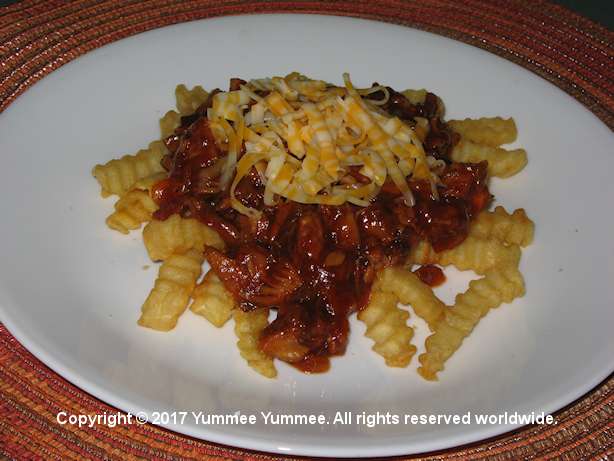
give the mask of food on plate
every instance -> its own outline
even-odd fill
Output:
[[[389,267],[381,271],[382,289],[393,293],[399,298],[400,302],[407,305],[411,305],[416,315],[424,319],[431,328],[435,325],[437,321],[442,315],[446,308],[443,302],[437,298],[430,287],[421,281],[417,275],[403,267]]]
[[[510,215],[502,206],[498,206],[492,211],[483,211],[473,222],[470,228],[470,235],[484,239],[493,237],[508,245],[517,245],[525,247],[531,244],[533,240],[534,228],[533,222],[528,218],[524,209],[517,209]]]
[[[494,117],[490,118],[485,118],[473,119],[467,118],[463,120],[452,120],[448,122],[451,128],[465,139],[483,145],[496,147],[505,144],[511,143],[515,141],[517,137],[517,128],[514,120],[510,118],[506,119],[499,117]]]
[[[504,303],[509,303],[514,299],[524,295],[524,281],[517,267],[511,266],[504,266],[489,270],[483,278],[471,281],[468,290],[461,294],[457,295],[454,306],[447,309],[434,327],[434,333],[427,338],[425,344],[427,351],[419,356],[420,366],[417,370],[425,379],[432,380],[436,379],[437,373],[443,369],[443,364],[459,347],[465,337],[469,335],[479,321],[491,308],[495,308]]]
[[[514,119],[489,118],[445,121],[443,101],[427,90],[398,90],[376,83],[367,88],[355,88],[347,74],[341,87],[293,73],[283,77],[246,80],[231,78],[228,91],[176,87],[177,111],[168,111],[159,122],[162,138],[136,154],[93,167],[103,196],[119,196],[106,225],[124,234],[143,227],[143,242],[152,261],[161,261],[158,279],[142,307],[140,325],[162,331],[172,330],[187,307],[219,328],[233,318],[240,354],[255,371],[269,378],[276,377],[275,358],[308,373],[327,371],[332,357],[344,354],[350,335],[349,317],[355,314],[366,327],[366,336],[374,342],[373,350],[390,366],[407,367],[417,349],[412,343],[414,331],[407,323],[411,312],[425,320],[432,333],[420,358],[420,375],[435,380],[445,363],[488,310],[524,294],[524,284],[518,268],[521,251],[533,238],[533,224],[522,208],[510,214],[500,206],[488,212],[492,198],[488,186],[489,176],[510,177],[526,167],[527,157],[523,149],[507,150],[499,146],[516,140]],[[440,268],[450,265],[482,275],[449,307],[431,289],[446,280]],[[204,260],[210,268],[199,283]]]
[[[115,211],[107,218],[106,222],[107,226],[122,233],[127,234],[132,230],[139,229],[143,223],[151,221],[154,212],[159,208],[151,197],[147,188],[133,187],[120,198],[114,205]]]
[[[460,270],[472,270],[478,274],[483,274],[490,269],[504,265],[518,265],[521,253],[518,245],[507,245],[494,238],[479,238],[469,234],[461,244],[451,249],[438,252],[434,250],[432,245],[425,241],[418,242],[411,252],[411,262],[418,264],[437,264],[441,266],[453,265]]]
[[[141,150],[133,155],[125,155],[118,159],[114,159],[102,165],[96,165],[93,170],[92,173],[99,183],[101,187],[101,195],[105,197],[112,195],[122,196],[135,185],[136,182],[156,173],[160,173],[165,171],[161,164],[161,160],[166,151],[166,147],[162,141],[155,141],[149,144],[149,148]]]
[[[263,352],[259,342],[263,332],[268,326],[269,309],[264,308],[252,311],[245,312],[240,309],[233,309],[233,316],[235,323],[234,331],[238,339],[237,344],[240,354],[247,362],[250,367],[265,377],[272,378],[276,376],[277,372],[272,357]]]
[[[186,252],[170,255],[160,266],[159,273],[152,290],[142,306],[142,314],[138,321],[139,325],[162,331],[167,331],[174,328],[180,315],[184,312],[188,304],[190,297],[194,290],[197,281],[201,274],[201,269],[204,258],[201,252],[193,248]]]
[[[399,307],[399,298],[393,293],[384,291],[382,288],[383,280],[372,287],[369,302],[365,308],[358,312],[357,318],[366,325],[365,335],[374,341],[373,350],[384,358],[386,365],[393,367],[406,367],[415,353],[417,348],[410,342],[415,332],[407,324],[409,312]]]
[[[477,163],[483,161],[488,161],[488,174],[492,177],[497,177],[506,178],[514,175],[523,169],[528,162],[526,151],[522,149],[507,150],[503,148],[483,145],[467,140],[462,140],[452,149],[451,159],[456,162],[468,162]]]
[[[224,286],[222,282],[213,271],[208,271],[201,282],[196,287],[192,295],[193,301],[189,309],[196,314],[201,315],[216,327],[221,327],[231,318],[236,305],[235,301],[233,297]]]
[[[146,225],[143,230],[143,240],[147,251],[152,261],[163,261],[174,254],[181,254],[193,248],[197,249],[202,252],[206,246],[211,246],[216,248],[223,249],[225,245],[219,235],[212,229],[198,220],[190,218],[183,218],[177,214],[169,216],[166,220],[153,220]]]

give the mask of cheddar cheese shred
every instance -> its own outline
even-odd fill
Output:
[[[235,196],[235,188],[253,167],[257,167],[265,184],[264,197],[266,205],[273,205],[282,198],[305,204],[341,205],[346,202],[364,206],[375,197],[389,177],[402,193],[408,205],[413,205],[414,199],[405,179],[409,176],[435,182],[437,177],[429,170],[427,158],[420,139],[412,127],[379,109],[377,103],[364,97],[353,85],[348,74],[344,74],[345,87],[336,87],[317,80],[310,80],[298,74],[291,74],[284,79],[278,78],[254,80],[237,90],[215,94],[207,114],[213,133],[228,146],[229,153],[225,161],[223,179],[230,177],[229,171],[236,172],[230,188],[230,197],[233,208],[249,217],[258,217],[260,212],[241,203]],[[359,174],[368,179],[368,183],[338,183],[352,167],[357,167]],[[239,161],[238,157],[239,147],[243,142],[245,151]],[[266,97],[261,97],[252,90],[269,93]]]

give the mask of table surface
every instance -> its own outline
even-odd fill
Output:
[[[566,7],[577,13],[582,15],[607,27],[611,30],[614,30],[614,1],[610,0],[552,0],[553,2]],[[19,0],[0,0],[0,6],[3,6],[18,2]]]

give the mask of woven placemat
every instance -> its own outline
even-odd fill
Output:
[[[543,1],[456,0],[422,0],[418,2],[394,0],[326,2],[322,1],[210,0],[139,0],[123,1],[83,0],[70,2],[58,0],[28,0],[0,9],[0,111],[33,83],[64,64],[97,47],[154,28],[185,21],[232,14],[291,12],[330,14],[380,20],[430,31],[483,48],[533,71],[573,96],[614,130],[614,33],[563,8]],[[74,414],[99,414],[117,411],[66,381],[35,358],[0,325],[0,456],[15,459],[209,459],[265,460],[280,458],[189,438],[151,425],[81,428],[56,423],[56,414],[61,410]],[[487,458],[505,460],[528,459],[606,459],[614,453],[614,378],[610,377],[593,391],[556,414],[557,425],[527,427],[502,436],[459,448],[405,459],[461,460]]]

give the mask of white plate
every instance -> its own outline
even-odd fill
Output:
[[[611,333],[614,322],[614,218],[612,213],[614,157],[612,132],[571,97],[520,67],[473,47],[427,33],[381,23],[331,17],[274,15],[224,18],[183,24],[149,32],[103,47],[57,70],[26,92],[0,116],[0,149],[4,162],[0,184],[1,243],[0,310],[2,323],[36,356],[71,382],[105,401],[127,411],[193,410],[218,414],[272,412],[334,415],[336,411],[447,414],[555,411],[591,389],[614,369],[614,346]],[[537,225],[535,243],[524,251],[521,268],[526,278],[527,296],[488,314],[446,366],[439,383],[424,382],[415,372],[416,358],[408,370],[387,369],[362,335],[364,328],[355,322],[347,356],[334,360],[330,373],[307,377],[280,363],[278,380],[269,381],[252,372],[238,355],[231,325],[219,331],[187,311],[174,331],[165,335],[136,326],[140,306],[156,275],[155,267],[143,270],[148,261],[138,231],[126,238],[106,228],[103,221],[112,207],[112,200],[103,201],[90,171],[94,164],[141,148],[157,135],[157,119],[173,105],[173,88],[179,82],[225,87],[230,76],[248,78],[284,74],[293,70],[340,83],[342,71],[350,71],[357,86],[377,81],[399,88],[428,88],[445,99],[449,117],[513,115],[519,127],[519,143],[530,153],[529,167],[512,180],[492,182],[499,203],[510,209],[523,206]],[[441,449],[486,438],[512,429],[514,425],[349,425],[269,426],[261,420],[254,426],[204,426],[188,418],[183,425],[165,424],[173,430],[219,443],[275,452],[330,456],[384,456]],[[450,302],[453,293],[467,285],[467,275],[453,276],[443,295]]]

